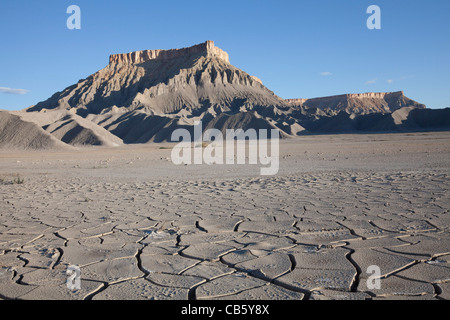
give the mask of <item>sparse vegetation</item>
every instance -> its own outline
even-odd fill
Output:
[[[205,148],[211,143],[207,142],[201,142],[203,143],[199,143],[194,146],[196,148]]]
[[[17,178],[13,179],[13,183],[16,184],[23,184],[24,182],[24,178],[21,178],[19,175]]]
[[[24,178],[19,175],[8,175],[4,176],[0,176],[0,185],[13,185],[17,184],[19,185],[24,184],[25,180]]]
[[[90,168],[92,169],[105,169],[109,167],[105,165],[101,165],[95,166],[95,165]]]

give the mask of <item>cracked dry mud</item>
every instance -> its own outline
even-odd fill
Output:
[[[450,299],[450,208],[449,173],[450,133],[431,134],[316,137],[282,142],[280,172],[274,176],[260,176],[244,166],[199,166],[177,167],[167,161],[170,151],[151,146],[120,149],[87,149],[82,153],[1,153],[1,174],[16,173],[25,178],[24,184],[0,184],[0,299],[279,299],[283,300],[322,299]],[[71,265],[79,266],[81,273],[80,290],[68,290],[66,269]],[[380,289],[368,288],[370,265],[380,266]]]

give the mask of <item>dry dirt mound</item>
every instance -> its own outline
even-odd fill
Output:
[[[23,149],[27,150],[40,149],[65,149],[71,147],[56,138],[36,124],[34,123],[22,120],[19,116],[10,113],[6,111],[0,111],[0,148],[5,149]]]
[[[91,121],[74,114],[73,108],[71,111],[62,110],[58,110],[43,112],[14,112],[24,120],[35,123],[58,139],[68,144],[75,146],[91,145],[114,146],[118,146],[123,144],[122,140],[105,129]]]
[[[65,116],[59,120],[51,124],[44,126],[44,129],[49,132],[54,136],[64,142],[75,146],[80,145],[91,145],[114,146],[118,146],[123,144],[122,140],[105,129],[88,120],[76,115],[73,114]]]

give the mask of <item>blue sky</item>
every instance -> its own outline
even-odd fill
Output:
[[[267,1],[263,0],[217,1],[163,1],[141,0],[116,1],[108,0],[1,0],[0,5],[0,108],[12,110],[23,109],[45,99],[106,66],[110,54],[149,49],[169,49],[189,46],[213,39],[216,45],[229,53],[231,64],[260,78],[267,87],[283,98],[308,98],[347,93],[395,91],[404,90],[407,96],[432,108],[450,107],[450,0],[417,1],[413,0],[319,0]],[[65,25],[70,15],[65,12],[72,3],[81,7],[81,30],[69,30]],[[367,7],[374,4],[381,8],[381,30],[370,30],[365,26],[370,15],[366,13]]]

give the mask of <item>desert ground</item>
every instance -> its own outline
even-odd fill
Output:
[[[281,300],[360,299],[450,299],[450,132],[417,133],[304,136],[280,141],[280,171],[274,176],[260,176],[260,165],[174,165],[170,159],[172,144],[125,145],[118,147],[89,147],[60,151],[0,151],[0,299],[49,299],[156,299],[199,300],[226,299],[251,300],[256,299]],[[66,273],[70,265],[80,269],[80,288],[68,288],[68,280],[75,280]],[[374,279],[371,266],[379,267],[379,277]]]

